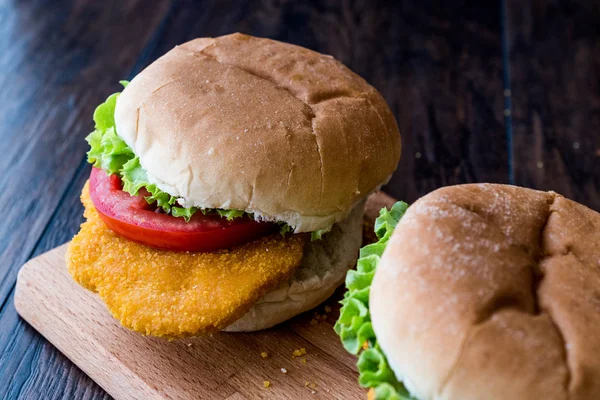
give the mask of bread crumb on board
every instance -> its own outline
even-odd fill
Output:
[[[311,394],[315,394],[317,393],[316,389],[318,385],[317,384],[313,382],[305,381],[305,387],[306,387],[311,390]]]
[[[301,348],[293,351],[292,359],[295,359],[296,357],[300,357],[307,354],[307,352],[305,348]]]
[[[266,351],[262,351],[264,352],[260,352],[262,353],[260,354],[263,359],[265,359],[269,357],[269,355]]]
[[[271,386],[271,382],[269,381],[264,381],[263,384],[264,388],[269,388]]]

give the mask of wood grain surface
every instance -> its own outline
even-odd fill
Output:
[[[0,98],[3,109],[0,115],[0,203],[6,211],[0,223],[0,399],[97,399],[109,396],[16,314],[13,299],[17,270],[27,260],[71,239],[82,220],[78,194],[90,171],[84,161],[85,136],[93,127],[91,116],[95,106],[119,87],[117,80],[130,78],[174,45],[199,36],[213,36],[238,31],[287,41],[334,55],[375,85],[390,103],[403,133],[403,150],[401,165],[386,189],[393,196],[410,202],[441,185],[478,181],[511,182],[535,188],[553,189],[600,211],[599,67],[599,7],[592,0],[543,0],[486,2],[429,0],[425,1],[346,0],[318,1],[266,0],[143,1],[139,0],[0,0]]]
[[[18,269],[26,260],[71,238],[80,221],[80,216],[69,222],[70,231],[48,231],[49,223],[54,220],[58,209],[63,205],[73,177],[81,168],[86,146],[83,139],[92,128],[91,116],[96,105],[115,89],[115,82],[127,75],[137,61],[143,58],[143,50],[168,11],[168,4],[158,3],[152,8],[144,6],[144,1],[83,2],[38,0],[34,1],[0,2],[0,86],[0,102],[6,106],[0,116],[0,167],[4,173],[0,175],[0,203],[5,207],[16,204],[0,223],[0,319],[0,398],[93,398],[105,396],[99,388],[17,316],[12,303],[14,286]],[[46,234],[60,236],[60,240],[40,248]]]

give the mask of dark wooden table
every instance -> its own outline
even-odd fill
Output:
[[[554,190],[600,211],[600,8],[594,0],[561,1],[551,0],[490,2],[470,1],[328,1],[324,3],[277,0],[251,1],[220,0],[204,1],[90,0],[0,0],[0,203],[5,214],[0,218],[0,399],[105,398],[109,396],[16,315],[12,300],[17,270],[26,260],[71,239],[82,220],[78,194],[89,173],[84,138],[92,128],[92,110],[109,94],[120,89],[118,80],[132,77],[151,62],[177,44],[196,37],[215,36],[236,31],[283,40],[333,55],[376,86],[389,102],[399,122],[403,138],[403,154],[399,169],[386,189],[392,195],[410,202],[439,186],[468,182],[498,182]]]

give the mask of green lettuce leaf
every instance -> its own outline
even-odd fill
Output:
[[[389,211],[385,208],[380,211],[380,215],[376,220],[374,225],[374,229],[376,234],[379,239],[383,238],[386,233],[391,234],[395,228],[398,222],[404,214],[408,208],[408,204],[404,202],[397,202]]]
[[[183,217],[187,222],[198,209],[193,207],[188,208],[180,207],[174,207],[177,203],[177,198],[161,190],[154,184],[148,182],[147,174],[141,165],[138,157],[136,156],[123,165],[120,171],[123,184],[123,190],[132,195],[137,195],[140,189],[145,188],[150,194],[144,198],[150,204],[156,204],[156,206],[162,208],[165,212],[177,217]]]
[[[131,150],[116,134],[113,127],[103,131],[97,129],[89,135],[86,139],[90,145],[90,150],[87,154],[88,158],[88,162],[92,163],[94,166],[102,169],[112,174],[119,172],[123,165],[133,157]]]
[[[346,282],[347,291],[342,302],[339,318],[335,325],[334,329],[339,336],[345,349],[352,354],[359,355],[357,365],[359,372],[359,384],[366,388],[373,388],[376,400],[414,400],[402,383],[398,381],[390,367],[386,358],[378,344],[371,322],[369,307],[369,297],[371,284],[381,256],[394,229],[408,208],[408,204],[398,201],[390,210],[382,209],[375,223],[375,232],[380,241],[361,248],[356,270],[351,270],[347,273]]]
[[[280,225],[280,233],[282,237],[285,237],[286,234],[292,231],[292,228],[287,224],[284,223]]]
[[[141,167],[138,157],[134,157],[129,160],[123,165],[119,171],[120,173],[123,185],[123,190],[129,193],[133,196],[138,194],[139,190],[147,186],[148,183],[146,171]]]
[[[97,130],[104,131],[115,127],[114,112],[115,112],[116,104],[117,99],[120,93],[114,93],[107,98],[105,102],[99,105],[94,112],[93,119],[95,123],[95,127]]]
[[[175,207],[171,207],[171,214],[176,217],[181,217],[185,219],[188,223],[191,217],[197,210],[196,208],[186,208],[174,206]]]
[[[321,240],[324,234],[328,232],[328,230],[319,230],[311,232],[311,241]]]
[[[216,211],[220,216],[225,218],[228,220],[232,220],[239,217],[243,216],[246,212],[242,210],[230,209],[232,210],[217,209]]]

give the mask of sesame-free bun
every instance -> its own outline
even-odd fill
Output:
[[[361,78],[333,58],[298,46],[240,34],[233,34],[221,37],[196,39],[174,48],[149,66],[133,79],[118,98],[115,114],[117,132],[139,157],[150,181],[172,195],[182,197],[184,206],[246,210],[263,219],[286,222],[299,232],[327,229],[334,223],[343,220],[358,202],[385,182],[396,168],[400,154],[400,137],[395,120],[383,97]]]
[[[411,206],[396,228],[376,272],[370,294],[370,305],[373,327],[380,345],[396,375],[417,399],[524,399],[567,400],[600,399],[600,231],[600,214],[557,194],[504,185],[474,184],[443,188],[423,197]]]
[[[246,314],[224,330],[232,332],[249,331],[255,331],[269,328],[317,306],[329,298],[345,279],[347,273],[356,263],[362,240],[362,234],[364,202],[361,202],[350,214],[346,219],[334,225],[331,231],[326,234],[321,241],[309,241],[305,244],[302,262],[291,278],[281,284],[274,290],[268,293],[253,306]]]

